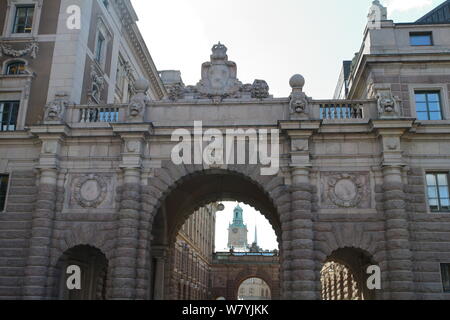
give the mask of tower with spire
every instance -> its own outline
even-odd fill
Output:
[[[238,204],[233,212],[233,222],[229,225],[228,232],[228,248],[238,252],[244,252],[248,251],[248,238],[247,240],[248,232],[247,227],[244,223],[243,210]]]

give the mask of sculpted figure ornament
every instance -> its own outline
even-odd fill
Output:
[[[266,81],[262,80],[255,80],[252,86],[252,98],[263,99],[268,98],[269,96],[269,87]]]
[[[150,99],[146,94],[149,87],[149,82],[145,79],[139,79],[135,83],[136,94],[131,97],[130,102],[128,106],[128,120],[135,122],[142,122],[144,119],[145,110],[149,103]]]
[[[292,92],[290,98],[290,111],[291,117],[296,119],[299,118],[307,118],[309,112],[308,108],[310,100],[303,91],[303,89],[305,82],[304,77],[298,74],[291,77],[290,84],[292,88]]]
[[[64,121],[64,115],[66,108],[69,104],[68,97],[67,93],[58,93],[55,95],[55,99],[46,104],[44,114],[44,122],[56,122],[60,123]]]
[[[92,87],[91,94],[90,103],[94,102],[99,104],[102,98],[102,92],[104,88],[105,81],[103,76],[100,76],[96,70],[96,68],[93,64],[91,67],[91,75]],[[91,100],[93,99],[94,101]]]
[[[376,96],[377,98],[378,112],[381,119],[386,118],[395,118],[400,117],[400,108],[401,100],[398,96],[393,96],[391,92],[390,91],[381,92]]]

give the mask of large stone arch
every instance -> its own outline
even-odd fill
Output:
[[[143,192],[143,203],[147,203],[146,214],[152,222],[152,227],[148,236],[152,246],[168,246],[173,243],[179,230],[189,216],[197,209],[211,202],[222,200],[237,200],[253,206],[263,214],[273,226],[279,242],[281,258],[283,253],[282,246],[282,216],[290,211],[290,195],[289,188],[285,185],[283,176],[260,176],[261,166],[234,165],[223,168],[208,168],[201,165],[186,165],[176,166],[168,161],[163,163],[162,167],[154,170],[153,174]],[[168,228],[163,232],[159,230],[153,230],[156,226]]]

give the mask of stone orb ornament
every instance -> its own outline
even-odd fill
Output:
[[[305,84],[305,79],[302,75],[298,74],[294,74],[296,75],[292,76],[289,82],[290,86],[294,89],[303,89],[303,88]]]

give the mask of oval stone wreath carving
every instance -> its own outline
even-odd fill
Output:
[[[349,174],[340,174],[330,179],[329,184],[330,188],[329,193],[330,200],[339,207],[350,208],[358,206],[361,201],[363,197],[363,184],[357,180],[357,178]]]
[[[91,175],[85,177],[79,178],[75,185],[74,192],[74,196],[79,205],[85,208],[95,208],[99,206],[105,199],[107,195],[107,184],[104,179],[96,175],[91,174]]]

